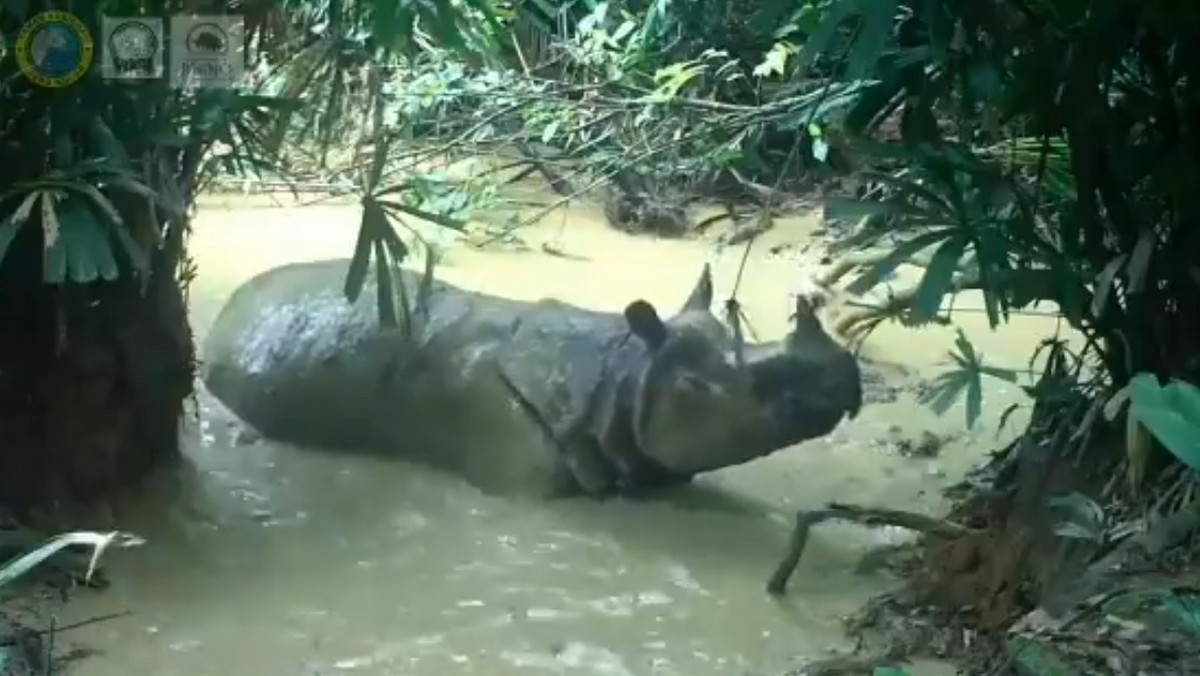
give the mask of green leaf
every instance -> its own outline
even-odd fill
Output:
[[[6,255],[12,243],[19,231],[20,226],[10,223],[2,223],[0,226],[0,265],[2,265]]]
[[[754,10],[747,27],[751,34],[758,36],[773,33],[790,13],[794,11],[796,4],[785,2],[762,3]]]
[[[383,242],[390,258],[397,266],[409,256],[409,247],[398,235],[390,224],[386,224],[380,238]],[[411,327],[411,316],[406,287],[402,276],[397,275],[394,289],[400,297],[400,309],[403,320],[403,327],[407,333]],[[395,322],[388,324],[386,320],[382,320],[387,326],[395,326]],[[381,319],[385,310],[381,302]],[[395,315],[394,303],[391,312]]]
[[[1012,403],[1002,413],[996,431],[996,436],[999,437],[1002,432],[1007,428],[1007,425],[1012,415],[1023,407],[1018,403]]]
[[[399,236],[394,229],[389,223],[382,234],[382,236],[391,256],[396,263],[400,263],[407,259],[410,252],[408,246]]]
[[[1054,534],[1060,537],[1098,543],[1102,543],[1104,539],[1103,531],[1092,528],[1085,524],[1067,521],[1061,523],[1055,524],[1053,531]]]
[[[1103,508],[1093,500],[1078,492],[1071,492],[1050,497],[1047,501],[1048,507],[1066,510],[1073,522],[1087,525],[1093,530],[1099,529],[1105,521]]]
[[[382,238],[376,238],[374,242],[377,282],[377,299],[380,321],[383,326],[393,328],[397,326],[398,322],[392,276],[391,263]],[[388,227],[385,222],[384,227]]]
[[[112,233],[120,243],[123,251],[135,273],[144,280],[149,277],[151,264],[149,251],[135,240],[128,228],[115,224],[110,224]],[[156,234],[156,238],[161,242],[161,234],[157,228],[152,228]]]
[[[352,303],[356,302],[364,286],[369,267],[373,242],[379,229],[379,225],[387,226],[386,215],[376,201],[371,196],[365,196],[362,200],[363,211],[353,256],[349,264],[343,291],[346,298]]]
[[[379,186],[389,154],[391,136],[388,134],[380,134],[373,150],[371,167],[367,179],[366,186],[367,192],[374,193]]]
[[[45,259],[44,279],[47,283],[58,284],[68,281],[80,283],[89,283],[101,278],[111,280],[119,277],[119,270],[104,228],[92,210],[75,196],[69,196],[61,202],[55,213],[57,224],[57,235],[44,253]]]
[[[1158,441],[1181,462],[1200,473],[1200,390],[1191,384],[1176,380],[1164,389],[1153,374],[1139,373],[1132,378],[1129,384],[1130,414],[1143,424]]]
[[[434,270],[437,260],[435,253],[427,245],[426,249],[425,264],[423,272],[416,295],[415,304],[417,311],[421,313],[424,318],[428,319],[433,291]]]
[[[381,200],[376,203],[384,209],[401,212],[436,224],[457,231],[465,231],[466,223],[461,220],[423,210],[416,207],[393,201],[385,201]]]
[[[118,174],[105,177],[104,184],[111,187],[153,202],[167,211],[174,216],[183,216],[186,210],[180,201],[168,199],[156,192],[149,186],[133,177]]]
[[[99,278],[108,281],[116,280],[121,275],[106,228],[96,219],[95,213],[81,205],[73,205],[64,211],[64,227],[68,233],[73,229],[65,226],[74,222],[75,240],[69,253],[69,259],[72,281],[83,283],[92,282]]]
[[[818,28],[806,41],[796,60],[795,71],[798,77],[805,77],[817,58],[829,52],[838,34],[842,23],[857,9],[859,4],[859,0],[833,0]]]
[[[948,228],[944,228],[924,233],[896,245],[891,254],[881,261],[877,263],[846,287],[848,292],[857,295],[865,293],[876,286],[895,271],[900,265],[909,261],[917,253],[927,248],[935,243],[955,234],[956,230]]]
[[[880,666],[874,668],[872,676],[909,676],[907,671],[901,668],[892,666]]]
[[[786,69],[787,61],[795,49],[789,43],[781,41],[775,43],[765,55],[762,62],[755,66],[752,71],[753,76],[762,78],[784,75]]]
[[[1128,276],[1129,283],[1128,294],[1136,294],[1141,292],[1145,286],[1148,271],[1151,258],[1157,243],[1157,236],[1153,227],[1143,227],[1133,250],[1129,257],[1129,263],[1126,271]]]
[[[1185,597],[1172,590],[1167,590],[1161,602],[1164,608],[1175,614],[1192,633],[1200,635],[1200,602],[1194,597]]]
[[[1108,262],[1096,278],[1094,291],[1090,308],[1092,316],[1096,318],[1101,318],[1114,284],[1116,277],[1126,260],[1125,254],[1120,254]]]
[[[5,200],[13,196],[20,194],[24,194],[22,201],[18,207],[12,212],[7,220],[7,224],[18,227],[27,222],[31,216],[34,208],[37,204],[39,199],[43,194],[40,190],[33,189],[28,191],[11,191],[5,195]]]
[[[113,224],[124,228],[124,220],[114,204],[95,186],[87,183],[77,183],[72,186],[74,190],[80,193],[91,202],[93,207],[97,210]]]
[[[979,364],[979,369],[982,374],[1012,383],[1016,383],[1018,378],[1018,372],[1012,369],[1002,368]]]
[[[954,222],[958,219],[950,200],[947,196],[940,194],[921,181],[910,178],[908,172],[900,174],[891,174],[880,172],[863,172],[862,179],[868,181],[877,182],[892,188],[909,203],[920,204],[922,208],[917,212],[925,213],[927,218],[934,220],[944,220],[948,223]]]
[[[862,80],[873,76],[878,62],[885,48],[892,31],[897,10],[897,0],[864,0],[860,6],[865,15],[857,38],[848,57],[845,78],[849,80]]]
[[[946,240],[935,252],[918,285],[911,312],[912,319],[919,323],[927,322],[937,316],[945,297],[952,289],[953,280],[961,259],[970,241],[969,236],[959,235]]]
[[[1185,381],[1175,379],[1164,388],[1168,399],[1174,410],[1178,411],[1183,418],[1196,425],[1200,425],[1200,389]]]
[[[953,37],[955,24],[945,3],[941,0],[924,0],[922,8],[924,21],[928,27],[929,35],[929,43],[933,56],[940,60],[944,59],[950,46]]]
[[[91,121],[91,130],[101,154],[109,161],[120,167],[129,167],[130,161],[125,146],[115,135],[101,115],[94,115]]]
[[[55,196],[51,193],[44,193],[41,198],[43,224],[44,236],[50,244],[43,249],[43,281],[50,284],[61,284],[66,281],[68,272],[67,245],[62,241],[61,232],[61,225],[58,221],[55,204]],[[49,232],[54,232],[54,237],[50,237]]]

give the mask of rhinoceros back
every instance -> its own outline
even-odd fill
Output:
[[[541,403],[549,392],[546,386],[569,378],[532,365],[553,356],[541,350],[555,341],[529,341],[524,347],[512,345],[513,335],[531,304],[467,291],[435,280],[426,311],[415,315],[409,332],[380,328],[373,279],[368,278],[363,295],[351,306],[342,294],[347,260],[288,265],[262,274],[239,287],[216,320],[205,343],[205,382],[211,392],[241,418],[272,439],[305,445],[397,455],[458,473],[481,489],[503,493],[557,494],[563,486],[558,454],[543,433],[512,401],[501,377],[501,364],[511,366],[512,375]],[[410,290],[416,289],[420,276],[405,271],[404,281]]]
[[[283,266],[258,275],[236,291],[216,319],[206,339],[202,355],[205,384],[216,397],[252,426],[273,439],[322,446],[369,446],[381,439],[377,423],[381,409],[379,398],[363,395],[379,386],[380,366],[397,347],[381,330],[377,319],[375,295],[368,286],[355,304],[347,303],[342,290],[348,262],[338,260]]]

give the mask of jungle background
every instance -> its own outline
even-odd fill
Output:
[[[221,183],[335,184],[361,201],[362,222],[345,291],[379,293],[382,323],[403,325],[411,298],[385,271],[416,256],[436,265],[437,248],[404,225],[414,217],[454,230],[500,199],[501,172],[459,177],[443,170],[462,158],[489,155],[544,177],[565,201],[594,195],[616,227],[684,237],[704,227],[685,216],[692,202],[720,203],[747,245],[784,209],[818,199],[837,238],[829,284],[853,272],[848,294],[879,287],[900,264],[918,260],[926,269],[919,285],[838,322],[846,340],[859,339],[881,321],[954,323],[954,293],[979,289],[992,326],[1037,303],[1053,303],[1063,324],[1086,338],[1082,349],[1051,339],[1039,351],[1029,427],[958,489],[956,506],[944,521],[909,524],[927,537],[900,557],[911,584],[868,608],[853,630],[909,638],[866,640],[859,669],[887,669],[937,642],[973,673],[1186,673],[1197,668],[1200,607],[1190,594],[1194,536],[1200,517],[1200,393],[1195,389],[1200,345],[1200,231],[1197,54],[1186,30],[1200,23],[1200,7],[1184,2],[1022,0],[613,1],[363,0],[146,3],[118,0],[53,7],[36,2],[7,3],[0,13],[4,42],[0,248],[0,502],[20,522],[48,504],[93,501],[128,487],[178,455],[178,425],[193,389],[196,356],[186,314],[188,285],[197,273],[187,248],[196,195]],[[127,86],[105,81],[96,70],[74,87],[46,90],[24,80],[14,59],[12,39],[31,16],[46,9],[68,9],[97,32],[100,16],[152,12],[237,13],[246,16],[248,81],[238,90],[176,91],[163,81]],[[965,337],[927,402],[940,411],[962,397],[970,426],[991,382],[1017,376],[984,363]],[[896,516],[846,507],[823,516],[896,521]],[[799,515],[796,555],[813,515]],[[514,221],[488,236],[501,239],[522,225]],[[372,260],[379,288],[363,289]]]

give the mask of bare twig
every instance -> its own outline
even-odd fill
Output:
[[[37,632],[40,634],[47,635],[60,633],[99,623],[132,615],[132,611],[126,610],[118,612],[99,615],[62,626],[56,626],[53,622],[50,628]]]

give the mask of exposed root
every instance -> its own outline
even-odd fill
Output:
[[[1101,558],[1042,601],[1042,607],[1052,615],[1059,615],[1073,608],[1086,607],[1109,596],[1122,594],[1147,585],[1160,586],[1161,581],[1152,576],[1142,575],[1136,584],[1118,584],[1117,580],[1122,576],[1152,570],[1167,551],[1179,545],[1200,529],[1200,500],[1196,500],[1174,514],[1164,518],[1146,532],[1130,538]]]
[[[885,656],[889,664],[895,664],[913,657],[954,660],[967,668],[966,673],[975,673],[968,666],[971,662],[982,663],[993,662],[1002,651],[1002,642],[997,634],[981,634],[973,628],[970,614],[961,610],[939,607],[925,603],[912,589],[903,588],[898,591],[882,595],[872,600],[860,611],[847,620],[846,627],[861,653],[871,656]]]
[[[871,508],[831,502],[826,509],[811,511],[801,511],[797,513],[787,552],[767,583],[767,593],[777,596],[785,594],[787,584],[802,556],[812,526],[830,520],[849,521],[872,527],[895,526],[915,531],[940,539],[955,539],[976,533],[976,531],[952,522],[919,514],[883,508]]]
[[[866,655],[850,654],[835,655],[827,658],[812,661],[792,673],[801,674],[805,676],[870,676],[883,667],[893,666],[904,660],[900,657],[883,652]]]

